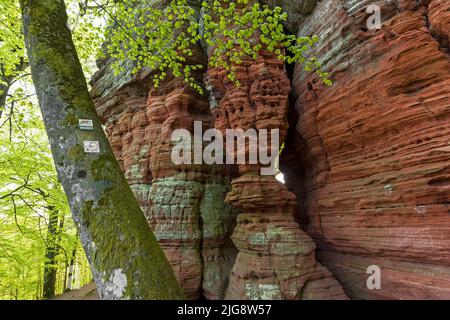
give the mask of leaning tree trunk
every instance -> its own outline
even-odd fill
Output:
[[[100,296],[104,299],[175,299],[184,297],[168,262],[156,240],[116,161],[102,128],[89,93],[68,27],[64,0],[21,0],[25,40],[33,79],[51,146],[52,152],[59,178],[67,196],[74,220],[79,230],[80,239],[89,261]],[[83,131],[79,129],[79,119],[88,119],[93,121],[93,131]],[[94,147],[97,141],[99,145],[99,151]],[[86,143],[93,140],[94,144]]]

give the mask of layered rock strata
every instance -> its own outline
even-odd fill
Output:
[[[230,240],[236,217],[234,210],[224,202],[224,198],[229,189],[230,173],[226,166],[213,166],[188,164],[175,165],[170,156],[175,145],[171,141],[172,132],[177,129],[185,129],[193,133],[194,121],[202,121],[204,130],[213,127],[213,118],[206,98],[196,93],[179,80],[173,80],[150,92],[147,105],[147,113],[150,125],[146,129],[145,136],[150,145],[150,169],[154,178],[149,194],[148,218],[154,232],[188,297],[194,299],[202,295],[209,299],[223,298],[228,280],[228,276],[235,257],[235,249]]]
[[[446,1],[337,1],[319,1],[313,12],[298,25],[298,35],[319,34],[323,39],[314,53],[330,73],[334,84],[330,87],[323,86],[315,75],[303,73],[301,65],[296,68],[293,84],[296,97],[297,133],[291,136],[298,161],[303,164],[304,177],[299,181],[292,177],[286,177],[289,186],[294,188],[296,183],[304,183],[305,205],[303,209],[309,220],[308,231],[318,243],[320,260],[331,270],[352,298],[381,299],[450,299],[450,181],[450,59],[449,50],[450,3]],[[381,7],[382,29],[374,30],[368,29],[366,7],[375,3]],[[375,264],[381,268],[381,289],[369,290],[366,284],[367,268]]]
[[[246,140],[246,149],[236,150],[235,157],[242,151],[246,154],[246,164],[240,164],[239,169],[241,176],[232,182],[232,190],[227,194],[226,202],[241,210],[232,238],[239,252],[232,270],[226,298],[235,299],[345,299],[346,296],[341,287],[328,270],[321,266],[315,259],[315,245],[312,239],[300,229],[293,216],[296,205],[296,196],[272,176],[260,175],[261,164],[249,164],[249,153],[252,147],[250,140]],[[255,129],[259,131],[263,129],[279,129],[281,143],[284,139],[287,131],[286,115],[288,108],[288,97],[290,86],[283,63],[268,53],[262,52],[258,60],[247,60],[235,68],[240,87],[227,79],[227,73],[220,69],[211,69],[208,73],[208,82],[215,100],[220,102],[216,111],[216,128],[224,131],[228,129]],[[262,145],[260,140],[257,148],[261,152]],[[270,155],[270,143],[265,153]]]

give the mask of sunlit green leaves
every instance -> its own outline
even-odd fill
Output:
[[[82,65],[84,73],[87,79],[91,77],[96,69],[95,60],[101,53],[101,46],[104,42],[104,31],[106,16],[105,12],[96,4],[96,1],[88,0],[90,1],[65,0],[68,14],[68,24],[72,32],[72,37],[76,47],[77,53]],[[109,1],[103,1],[106,5]]]
[[[303,63],[307,70],[316,70],[326,84],[330,84],[326,74],[321,71],[320,63],[315,59],[307,59],[307,53],[319,40],[318,36],[306,37],[299,37],[285,33],[283,25],[288,16],[280,7],[271,8],[256,1],[242,0],[233,1],[227,0],[190,1],[186,0],[172,0],[164,7],[155,5],[149,6],[134,0],[124,0],[117,3],[113,8],[111,26],[108,30],[108,54],[117,59],[114,67],[117,73],[123,71],[123,61],[129,59],[135,62],[134,73],[145,67],[161,71],[154,76],[154,82],[156,86],[170,73],[176,77],[180,77],[197,90],[203,92],[202,85],[194,79],[192,71],[204,67],[199,64],[193,65],[192,57],[196,47],[205,44],[209,46],[209,66],[224,69],[228,72],[228,78],[238,84],[236,78],[234,66],[241,64],[247,58],[257,58],[261,50],[268,50],[287,63]]]

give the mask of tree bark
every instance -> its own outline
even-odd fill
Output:
[[[66,193],[75,223],[79,230],[80,239],[91,267],[100,297],[106,299],[183,299],[182,291],[138,204],[119,167],[104,133],[93,105],[67,23],[67,16],[64,0],[21,0],[21,5],[25,39],[33,80],[38,97],[59,178]],[[94,124],[94,131],[81,131],[78,127],[78,119],[91,119]],[[84,141],[98,141],[100,148],[99,153],[86,153],[84,146]]]
[[[6,101],[9,89],[9,84],[1,84],[0,82],[0,120],[6,106]]]
[[[43,298],[47,299],[55,295],[56,277],[57,268],[56,267],[56,258],[59,245],[60,234],[62,230],[58,227],[58,223],[59,213],[53,208],[49,208],[49,218],[47,235],[46,254],[45,256],[46,258],[44,265],[43,288]]]

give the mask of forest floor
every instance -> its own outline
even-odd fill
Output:
[[[50,300],[99,300],[99,296],[96,290],[95,282],[90,284],[86,285],[79,289],[69,291],[51,298]]]

